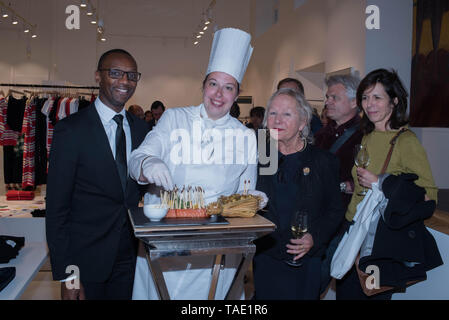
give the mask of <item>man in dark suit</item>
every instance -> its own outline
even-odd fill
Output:
[[[46,209],[46,222],[47,238],[54,280],[62,281],[61,286],[62,299],[131,299],[136,255],[135,241],[127,214],[127,209],[138,204],[140,195],[137,183],[128,177],[127,164],[131,151],[139,146],[148,131],[148,125],[124,109],[125,104],[133,94],[140,78],[134,58],[127,51],[116,49],[107,52],[100,58],[95,76],[100,88],[99,96],[92,105],[59,122],[55,128],[49,163]],[[79,282],[79,286],[74,286],[68,270],[73,270],[74,265],[80,271],[74,275]]]
[[[150,109],[152,114],[152,118],[149,122],[150,131],[151,131],[161,117],[165,110],[165,108],[164,104],[160,101],[159,102],[158,100],[153,102]]]

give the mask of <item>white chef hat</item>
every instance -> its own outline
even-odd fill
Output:
[[[225,28],[220,30],[215,33],[210,55],[209,64],[207,70],[206,75],[217,71],[226,73],[232,76],[241,84],[244,75],[250,60],[254,48],[251,45],[251,35],[241,30],[233,28]]]

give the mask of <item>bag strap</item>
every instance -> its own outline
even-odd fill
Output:
[[[390,161],[394,147],[396,143],[398,138],[400,135],[409,130],[406,128],[401,128],[397,134],[391,139],[390,144],[391,146],[388,153],[382,169],[380,174],[384,174],[385,173]]]
[[[342,145],[354,134],[359,127],[359,125],[357,124],[347,129],[333,144],[329,150],[331,153],[335,154]]]

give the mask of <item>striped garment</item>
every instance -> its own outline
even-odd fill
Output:
[[[50,112],[54,106],[55,99],[56,98],[52,97],[46,101],[41,111],[46,117],[47,127],[47,140],[46,144],[47,154],[47,159],[49,159],[50,150],[53,136],[54,127],[50,119],[49,118]],[[47,172],[48,170],[48,162],[47,164]]]
[[[22,133],[24,136],[23,156],[22,179],[22,189],[35,186],[35,142],[36,120],[36,109],[35,98],[28,100],[25,108],[23,124],[22,129]]]

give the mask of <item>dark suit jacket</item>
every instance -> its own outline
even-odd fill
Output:
[[[356,144],[360,144],[364,133],[358,128],[335,153],[335,154],[339,160],[340,168],[339,174],[340,176],[340,182],[350,181],[354,185],[352,174],[352,169],[354,165],[354,148]],[[314,136],[315,140],[313,145],[325,150],[330,150],[333,145],[345,132],[347,130],[354,126],[359,126],[361,118],[357,115],[350,120],[336,128],[336,124],[333,120],[326,126],[320,129]],[[342,193],[342,196],[344,207],[347,208],[353,194]]]
[[[129,226],[127,211],[129,207],[137,206],[140,197],[137,183],[128,177],[126,192],[123,191],[116,165],[106,134],[95,106],[93,105],[57,123],[54,133],[49,163],[46,205],[46,230],[54,280],[64,279],[68,276],[65,272],[67,266],[74,265],[79,267],[81,280],[87,281],[104,282],[110,274],[116,257],[122,228]],[[145,122],[126,112],[131,132],[132,150],[139,146],[148,131],[148,127]]]
[[[329,242],[335,234],[343,219],[344,211],[340,195],[337,158],[329,152],[320,149],[310,144],[302,153],[295,181],[299,186],[300,192],[292,199],[286,199],[284,201],[295,202],[298,210],[305,209],[309,214],[308,220],[309,232],[313,236],[314,245],[307,255],[314,257],[322,257]],[[289,213],[277,212],[272,202],[274,200],[269,200],[264,217],[276,224],[278,228],[272,233],[256,241],[257,252],[267,254],[279,260],[291,259],[291,255],[287,254],[285,245],[290,242],[291,236],[290,226],[286,229],[280,228],[279,215]],[[277,179],[277,175],[259,175],[256,189],[265,192],[269,199],[277,192],[272,179]],[[310,168],[310,174],[303,175],[304,168]]]
[[[149,132],[150,131],[156,126],[156,121],[155,119],[151,119],[149,123],[148,121]]]

